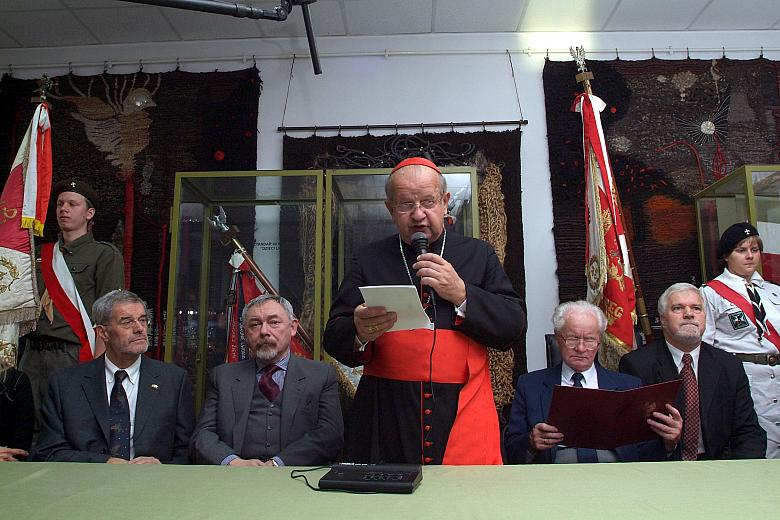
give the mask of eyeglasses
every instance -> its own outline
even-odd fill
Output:
[[[138,323],[143,328],[148,328],[150,325],[150,321],[145,315],[137,319],[127,318],[122,318],[115,323],[120,327],[125,329],[129,329],[133,328],[134,324]]]
[[[578,347],[580,343],[584,344],[585,350],[588,351],[593,351],[597,350],[600,342],[599,338],[583,338],[574,336],[570,336],[566,337],[560,336],[565,346],[570,349],[574,349]]]
[[[441,201],[441,199],[426,199],[419,202],[405,202],[396,204],[395,208],[399,213],[403,214],[410,213],[416,210],[418,206],[424,210],[430,210],[435,208]]]

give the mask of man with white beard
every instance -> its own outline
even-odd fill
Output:
[[[339,399],[337,375],[333,366],[292,355],[290,351],[291,338],[297,333],[298,322],[288,301],[280,296],[262,295],[247,303],[242,314],[243,330],[252,359],[215,367],[211,372],[204,405],[191,442],[191,455],[195,463],[240,466],[316,466],[330,463],[339,455],[343,441],[343,423]]]
[[[765,458],[766,432],[759,426],[751,397],[748,380],[741,363],[736,357],[701,341],[707,323],[701,294],[695,286],[685,283],[675,283],[659,297],[658,308],[664,339],[622,356],[619,371],[639,377],[645,385],[681,378],[683,382],[675,407],[683,412],[683,432],[681,440],[672,457],[683,460]]]

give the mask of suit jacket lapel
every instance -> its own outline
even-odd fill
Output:
[[[157,404],[156,393],[160,391],[159,372],[148,361],[145,356],[142,356],[141,364],[139,374],[136,404],[134,432],[133,438],[135,442],[139,437],[150,415],[153,408]]]
[[[598,379],[599,389],[612,390],[619,390],[619,385],[617,379],[611,372],[605,369],[598,364],[596,364],[596,368],[597,374]]]
[[[282,396],[281,423],[281,445],[286,446],[293,425],[295,414],[303,396],[306,380],[306,375],[302,369],[301,364],[294,354],[291,353],[287,369]]]
[[[109,429],[108,402],[106,385],[105,366],[104,358],[102,355],[93,365],[91,370],[84,374],[82,382],[82,389],[97,422],[98,423],[107,443],[109,442]]]
[[[697,372],[697,380],[699,389],[700,409],[700,419],[703,432],[704,430],[704,419],[712,416],[709,412],[721,373],[720,365],[716,363],[709,346],[702,343],[699,355],[699,366]]]
[[[549,414],[553,391],[555,386],[561,384],[561,379],[562,365],[559,364],[548,369],[546,376],[542,382],[543,388],[540,394],[540,403],[541,409],[544,415],[544,421],[547,422],[549,418]],[[542,455],[540,460],[548,460],[551,462],[555,461],[557,446],[553,446],[552,448]]]
[[[249,360],[240,362],[240,368],[232,386],[233,400],[237,419],[234,426],[233,435],[233,445],[234,449],[239,451],[243,448],[250,407],[256,385],[257,365],[253,358]]]

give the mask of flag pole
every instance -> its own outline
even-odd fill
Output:
[[[631,269],[635,292],[637,317],[647,344],[653,341],[653,335],[642,288],[639,280],[639,276],[630,236],[626,233],[625,238],[631,265]],[[583,47],[570,48],[572,55],[576,62],[579,73],[575,77],[577,82],[583,85],[584,91],[587,95],[592,95],[592,89],[591,82],[594,78],[593,73],[587,69],[585,62],[585,52]],[[613,193],[617,203],[618,215],[621,221],[623,227],[625,230],[625,220],[623,216],[622,205],[619,194],[616,188]],[[589,154],[589,159],[592,165],[596,160],[593,154]]]

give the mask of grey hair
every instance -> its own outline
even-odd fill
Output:
[[[110,318],[113,312],[114,307],[119,304],[130,303],[137,303],[143,305],[145,314],[148,312],[146,302],[133,292],[126,290],[113,290],[97,299],[94,303],[92,309],[92,317],[95,325],[107,325]]]
[[[385,189],[386,199],[391,202],[392,199],[391,193],[392,189],[392,180],[393,176],[396,172],[389,174],[385,183]],[[447,182],[444,174],[439,174],[440,194],[443,198],[447,191]],[[410,165],[403,168],[411,166],[425,168],[429,168],[425,166],[421,165]]]
[[[598,307],[584,300],[565,302],[558,305],[555,309],[552,318],[555,333],[559,332],[564,328],[568,315],[573,313],[582,314],[591,314],[597,318],[600,332],[603,336],[607,326],[607,320],[603,311]]]
[[[680,282],[681,283],[676,283],[667,288],[660,296],[658,302],[658,308],[657,308],[659,316],[664,315],[668,309],[668,299],[674,294],[680,292],[688,292],[686,291],[696,292],[701,298],[701,294],[698,288],[690,283]]]
[[[291,322],[296,319],[292,306],[288,300],[281,296],[268,294],[264,294],[256,297],[246,304],[242,312],[241,321],[245,323],[248,312],[252,307],[262,305],[268,301],[275,301],[285,310]]]

